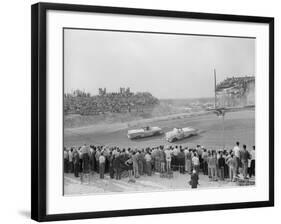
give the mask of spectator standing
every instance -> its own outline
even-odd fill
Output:
[[[73,156],[74,168],[74,175],[75,177],[79,177],[79,165],[80,161],[79,154],[75,148],[74,150]]]
[[[81,181],[82,183],[85,176],[89,179],[87,180],[90,181],[89,177],[90,165],[90,158],[88,153],[86,152],[82,153],[84,152],[81,152],[82,158],[82,166],[83,174],[81,176]]]
[[[69,159],[68,164],[68,168],[70,173],[73,173],[73,148],[69,148],[71,149],[68,151],[68,161]]]
[[[95,148],[92,146],[90,146],[90,165],[91,173],[93,174],[95,170],[96,166],[95,152]]]
[[[130,155],[128,160],[124,162],[126,163],[125,164],[128,168],[129,177],[129,181],[127,182],[135,182],[135,180],[133,174],[133,160],[131,155]]]
[[[224,172],[225,170],[224,174],[225,173],[224,177],[227,178],[229,178],[229,167],[226,162],[227,162],[227,160],[231,157],[230,152],[229,154],[226,150],[223,152],[223,156],[225,160],[225,167]]]
[[[200,169],[203,169],[203,159],[202,158],[203,150],[201,146],[202,145],[197,145],[196,147],[196,151],[198,156],[200,165]]]
[[[204,175],[208,175],[208,153],[206,149],[204,149],[202,153],[202,164],[203,162],[202,166],[203,172]]]
[[[250,168],[249,177],[252,178],[250,177],[255,176],[255,146],[253,146],[251,151],[250,152],[250,158],[251,156],[250,164]]]
[[[159,151],[159,155],[160,165],[160,173],[164,173],[165,171],[165,154],[162,147],[161,147]]]
[[[64,148],[64,153],[63,151],[64,157],[64,172],[67,173],[68,173],[68,153],[65,147]]]
[[[138,178],[139,177],[138,164],[138,154],[135,152],[134,151],[132,155],[133,165],[133,171],[135,178]]]
[[[101,154],[101,150],[98,146],[98,148],[95,154],[96,162],[96,170],[98,174],[99,172],[99,166],[100,168],[99,163],[99,158]]]
[[[144,156],[141,150],[140,152],[139,150],[138,155],[138,166],[139,174],[142,176],[144,172],[144,165],[143,167]]]
[[[238,142],[236,142],[236,147],[235,145],[233,149],[234,157],[237,161],[238,166],[237,166],[236,170],[237,168],[236,172],[236,174],[237,176],[239,172],[240,162],[240,149],[239,147],[240,143]]]
[[[160,149],[157,147],[155,150],[155,170],[156,172],[160,172],[161,170],[160,155]]]
[[[113,179],[114,177],[114,168],[113,167],[114,157],[112,152],[110,152],[108,162],[109,160],[109,170],[110,178]]]
[[[248,160],[250,159],[250,155],[246,148],[246,145],[243,145],[243,149],[240,153],[241,162],[242,164],[242,173],[245,180],[247,178],[248,170]]]
[[[114,171],[116,175],[116,180],[120,180],[121,178],[121,164],[120,155],[119,153],[114,155],[113,166]]]
[[[179,168],[179,172],[183,174],[185,173],[185,155],[183,149],[181,148],[178,154],[178,160]]]
[[[151,159],[152,171],[154,171],[156,170],[156,149],[154,148],[152,148],[151,153],[152,161]]]
[[[184,150],[185,158],[185,169],[184,167],[185,171],[186,173],[187,171],[187,160],[186,162],[187,158],[186,156],[188,152],[188,148],[187,146]]]
[[[192,158],[191,149],[189,149],[186,153],[185,157],[186,155],[186,170],[190,175],[192,172]]]
[[[148,176],[151,176],[152,174],[152,166],[151,168],[152,164],[152,162],[151,164],[152,160],[151,153],[149,152],[147,152],[145,156],[146,166],[146,172]]]
[[[82,174],[83,170],[83,154],[81,149],[83,148],[81,146],[79,150],[78,149],[79,157],[79,172],[81,172]]]
[[[145,153],[146,155],[145,150],[146,149],[142,149],[141,152],[141,159],[143,170],[143,174],[145,174],[147,170],[146,166]]]
[[[217,152],[213,151],[212,152],[210,155],[208,162],[209,175],[212,181],[216,181],[217,179],[217,160],[216,153]]]
[[[177,144],[173,150],[173,151],[172,166],[174,170],[177,170],[179,164],[178,163],[178,154],[179,152]]]
[[[198,173],[199,173],[200,164],[199,159],[197,153],[195,153],[192,159],[192,163],[195,171]]]
[[[171,171],[171,151],[169,147],[167,147],[164,152],[165,152],[166,165],[166,169],[168,173]]]
[[[219,175],[220,179],[221,180],[223,181],[224,180],[225,172],[225,159],[222,154],[222,152],[220,152],[218,162]]]
[[[192,189],[197,188],[198,184],[199,176],[196,170],[193,170],[192,175],[191,173],[191,178],[189,182],[189,184],[190,184]],[[199,161],[199,158],[198,159]]]
[[[231,182],[234,181],[232,182],[236,181],[236,174],[238,163],[237,165],[237,160],[233,154],[231,154],[230,158],[228,158],[226,162],[229,167],[229,177]]]
[[[99,168],[100,178],[103,179],[104,179],[105,165],[105,159],[106,159],[104,155],[102,154],[104,153],[101,153],[99,159]]]

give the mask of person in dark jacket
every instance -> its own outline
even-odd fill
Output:
[[[83,153],[82,156],[82,162],[83,160],[82,165],[83,163],[82,167],[83,171],[84,174],[88,174],[90,170],[90,158],[88,153]]]
[[[82,172],[83,172],[81,176],[81,181],[83,184],[84,178],[85,177],[86,177],[90,183],[89,171],[90,173],[90,157],[88,153],[86,152],[84,153],[82,153]]]
[[[218,168],[220,180],[224,180],[225,172],[225,164],[226,166],[225,162],[225,158],[222,156],[222,152],[221,151],[219,156],[218,163]]]
[[[229,176],[229,168],[227,164],[227,160],[231,157],[227,151],[225,149],[223,152],[223,156],[225,160],[225,165],[224,169],[225,173],[224,174],[224,178],[227,178],[228,180]]]
[[[143,167],[144,156],[143,152],[140,150],[138,153],[138,159],[137,157],[138,165],[139,175],[143,175],[144,173],[144,165]]]
[[[68,152],[64,146],[64,152],[63,150],[64,156],[64,172],[67,173],[68,173],[68,160],[69,162],[68,157]]]
[[[113,167],[115,174],[116,180],[120,180],[121,178],[121,164],[120,155],[115,155],[115,157],[113,161]]]
[[[78,150],[79,156],[79,172],[81,172],[82,174],[83,170],[83,160],[82,156],[83,158],[83,153],[81,152],[81,148],[80,146]]]
[[[75,148],[74,150],[73,156],[74,170],[74,175],[75,177],[79,177],[79,167],[80,161],[79,154]]]
[[[110,152],[109,159],[109,170],[110,178],[113,179],[114,177],[114,168],[113,167],[114,157],[112,153],[113,152]]]
[[[249,175],[250,179],[252,176],[255,176],[255,146],[253,146],[251,152],[250,151],[251,159],[250,164]]]
[[[180,173],[184,174],[185,172],[185,155],[183,149],[181,148],[177,156],[179,168]]]
[[[195,171],[197,170],[193,170],[192,175],[191,173],[191,178],[189,182],[189,183],[191,186],[191,188],[197,188],[197,187],[199,183],[198,184],[199,177],[197,172]]]

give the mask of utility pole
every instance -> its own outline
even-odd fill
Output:
[[[222,116],[222,141],[223,151],[225,148],[225,138],[224,140],[225,136],[225,111],[223,111]]]
[[[224,108],[217,108],[217,99],[216,82],[216,69],[214,69],[214,107],[218,117],[222,117],[222,146],[224,150],[225,148],[225,138],[224,140],[225,136],[225,112],[226,112]]]
[[[216,100],[217,102],[216,91],[216,69],[214,69],[214,94],[215,94],[214,98],[215,96],[214,101],[214,108],[216,109],[217,104]]]

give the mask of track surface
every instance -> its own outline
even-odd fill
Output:
[[[209,149],[221,149],[224,143],[227,148],[232,148],[236,141],[240,141],[241,144],[245,144],[249,147],[255,144],[255,110],[246,110],[244,111],[229,112],[225,114],[224,129],[224,138],[223,135],[223,121],[221,117],[218,117],[214,114],[203,115],[195,117],[191,117],[178,119],[171,119],[159,121],[152,121],[147,125],[161,127],[164,132],[170,131],[175,127],[186,127],[191,126],[200,130],[200,134],[174,143],[169,143],[165,140],[164,135],[135,140],[129,140],[127,137],[128,126],[126,123],[113,125],[96,126],[92,126],[68,129],[64,129],[64,142],[65,146],[80,146],[84,144],[111,145],[122,147],[142,148],[143,147],[176,144],[185,146],[194,147],[198,144],[202,145]]]
[[[75,178],[73,174],[64,174],[64,195],[79,195],[102,194],[110,193],[149,192],[161,192],[165,191],[186,190],[193,190],[188,183],[190,179],[190,174],[181,174],[175,171],[172,179],[164,178],[160,178],[160,174],[155,174],[151,176],[142,176],[139,178],[137,178],[135,183],[128,183],[128,177],[120,180],[110,179],[109,175],[105,175],[105,179],[100,179],[98,174],[94,174],[94,175],[87,179],[86,178],[82,184],[80,178]],[[240,187],[236,183],[227,181],[209,181],[208,177],[204,175],[200,175],[198,189],[210,188],[217,188],[221,187],[226,188]]]

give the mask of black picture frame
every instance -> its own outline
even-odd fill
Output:
[[[31,16],[31,42],[32,40],[31,49],[31,96],[32,94],[31,117],[32,136],[31,143],[32,150],[31,159],[32,162],[31,167],[31,218],[38,221],[46,221],[78,219],[95,218],[123,216],[143,215],[167,213],[172,213],[228,209],[249,208],[274,206],[274,18],[268,17],[263,17],[219,14],[171,11],[130,8],[96,6],[48,3],[39,3],[32,5]],[[263,24],[269,24],[269,108],[269,201],[264,201],[203,205],[190,206],[164,207],[144,209],[121,210],[62,214],[54,214],[50,215],[46,214],[46,142],[46,129],[47,125],[46,114],[47,109],[46,100],[46,15],[47,10],[57,10],[81,12],[93,12],[117,14],[164,17],[175,18],[186,18],[225,21],[262,23]]]

